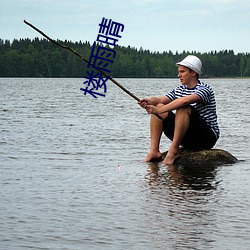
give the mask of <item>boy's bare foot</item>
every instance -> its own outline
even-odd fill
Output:
[[[169,150],[163,162],[163,164],[170,165],[174,163],[174,162],[178,157],[179,156],[178,151],[173,151]]]
[[[163,155],[159,152],[161,151],[152,152],[150,151],[146,157],[144,161],[145,162],[149,162],[159,160],[162,156]]]

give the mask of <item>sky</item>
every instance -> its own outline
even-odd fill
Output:
[[[77,41],[88,41],[92,44],[97,38],[99,27],[103,17],[124,25],[124,29],[119,39],[118,44],[122,46],[130,46],[138,49],[142,48],[154,52],[172,51],[173,53],[186,51],[207,52],[233,49],[235,53],[250,53],[250,0],[244,0],[154,0],[87,0],[0,0],[0,38],[9,40],[25,38],[43,37],[24,23],[24,19],[32,24],[54,39]]]

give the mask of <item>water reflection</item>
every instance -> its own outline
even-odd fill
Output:
[[[168,240],[173,243],[170,249],[190,247],[193,249],[200,249],[201,246],[211,247],[214,241],[212,236],[216,227],[216,222],[217,210],[213,208],[212,204],[216,202],[218,189],[217,191],[218,182],[216,180],[216,172],[217,170],[215,166],[173,166],[166,166],[159,163],[149,163],[148,171],[146,178],[150,192],[148,193],[147,202],[154,203],[154,209],[148,213],[148,223],[152,230],[159,227],[164,227],[164,231],[168,234]],[[164,239],[159,234],[157,241],[163,243]],[[149,215],[156,214],[156,219]],[[151,240],[156,240],[155,236]],[[159,244],[160,248],[163,245]]]
[[[160,185],[164,183],[176,188],[185,189],[202,190],[206,190],[215,189],[218,183],[215,182],[216,170],[217,166],[209,165],[199,166],[193,165],[177,166],[173,165],[169,166],[165,166],[158,162],[152,162],[148,163],[149,167],[147,176],[145,177],[149,180],[149,185],[155,185],[159,184]]]

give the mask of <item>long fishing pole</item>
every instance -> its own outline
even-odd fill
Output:
[[[137,101],[140,101],[140,99],[132,93],[119,83],[112,77],[107,75],[107,73],[99,69],[94,67],[92,63],[86,58],[70,47],[68,46],[66,46],[51,38],[43,32],[34,26],[30,23],[25,20],[23,22],[35,30],[50,41],[51,42],[62,48],[70,51],[87,63],[88,63],[94,68],[107,78],[108,76],[110,80],[121,89]],[[159,119],[164,120],[159,115],[155,114]]]

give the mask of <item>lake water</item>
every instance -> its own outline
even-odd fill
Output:
[[[111,81],[107,85],[107,96],[95,99],[79,90],[83,85],[83,79],[8,79],[0,78],[0,129],[1,133],[0,150],[0,249],[63,249],[67,250],[78,249],[235,249],[250,249],[250,114],[250,79],[208,79],[204,81],[212,86],[216,95],[218,113],[221,136],[215,147],[227,150],[239,159],[238,163],[230,165],[200,167],[194,166],[183,168],[174,167],[170,168],[160,164],[148,164],[142,162],[149,149],[149,116],[137,105],[136,101],[116,87]],[[117,79],[139,98],[154,95],[161,95],[179,85],[178,79]],[[167,150],[170,144],[166,138],[161,145],[162,151]]]

